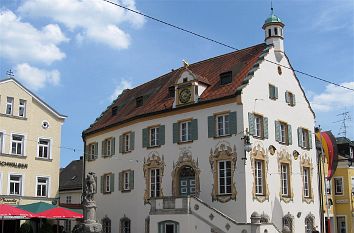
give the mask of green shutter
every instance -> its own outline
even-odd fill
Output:
[[[159,145],[164,145],[165,143],[165,125],[161,125],[159,128]]]
[[[215,117],[213,116],[208,116],[208,138],[213,138],[215,135]]]
[[[106,152],[107,148],[106,144],[107,146],[107,141],[105,140],[103,140],[101,146],[102,144],[101,152],[102,150],[102,156],[105,156],[107,152],[107,150]]]
[[[296,105],[295,94],[293,94],[293,103],[292,103],[294,107]]]
[[[272,99],[274,98],[273,92],[274,94],[273,88],[274,86],[273,85],[269,85],[269,98]]]
[[[180,136],[179,127],[179,123],[173,123],[173,143],[178,143],[179,141]]]
[[[290,104],[288,103],[290,103],[289,98],[289,93],[287,90],[285,93],[285,99],[286,103]]]
[[[192,132],[191,130],[192,136],[192,140],[197,140],[198,138],[198,121],[197,119],[193,119],[191,123],[191,128]]]
[[[119,172],[119,191],[123,191],[124,179],[123,172]]]
[[[113,192],[114,192],[115,176],[113,172],[110,176],[111,180],[110,178],[110,191]]]
[[[237,112],[230,112],[229,115],[229,131],[231,135],[233,134],[237,134]]]
[[[95,152],[94,157],[96,160],[98,157],[98,145],[97,141],[94,145],[95,149],[94,154]]]
[[[264,138],[268,139],[268,119],[267,117],[263,117],[263,134]]]
[[[149,143],[148,144],[149,140],[148,128],[144,128],[142,131],[142,143],[144,148],[148,147]]]
[[[101,193],[104,193],[104,176],[101,176]]]
[[[252,113],[248,113],[249,130],[249,134],[252,135],[256,134],[255,133],[255,121],[254,114]]]
[[[90,156],[91,156],[89,152],[90,150],[89,151],[89,146],[85,146],[85,157],[84,155],[85,161],[90,161],[91,160]],[[2,149],[1,147],[0,150]]]
[[[134,188],[134,170],[130,171],[129,177],[130,175],[129,180],[129,186],[130,190],[133,190]]]
[[[309,141],[309,149],[312,149],[312,132],[310,131],[308,131]],[[353,188],[354,188],[354,187],[353,186]]]
[[[275,121],[275,140],[279,142],[280,140],[280,122],[279,121]]]
[[[135,144],[135,132],[131,132],[130,135],[130,150],[134,150]]]
[[[114,136],[111,140],[111,156],[114,155],[115,155],[115,138]]]
[[[275,87],[275,99],[278,99],[278,87]]]
[[[291,125],[288,125],[288,144],[291,145],[292,143],[292,130]]]
[[[119,153],[122,153],[123,151],[123,135],[120,135],[119,138]]]
[[[303,139],[302,141],[303,136],[302,133],[303,135],[302,128],[299,128],[297,129],[298,133],[298,145],[299,147],[303,147]]]

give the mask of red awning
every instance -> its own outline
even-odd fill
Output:
[[[19,216],[29,218],[36,217],[36,215],[30,212],[14,207],[10,205],[4,204],[0,204],[0,216]]]
[[[70,219],[83,218],[83,215],[81,214],[70,210],[62,207],[56,207],[39,213],[37,215],[38,218],[59,219]]]

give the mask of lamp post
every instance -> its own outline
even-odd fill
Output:
[[[245,135],[240,139],[244,140],[244,152],[245,150],[244,156],[245,157],[241,158],[244,162],[245,165],[246,163],[247,158],[246,156],[248,151],[249,153],[252,149],[252,145],[250,141],[250,137],[248,131],[248,129],[246,129],[246,131]]]

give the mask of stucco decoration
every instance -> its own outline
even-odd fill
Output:
[[[252,192],[253,200],[256,200],[260,202],[265,202],[263,201],[269,200],[269,191],[267,178],[268,170],[268,164],[269,160],[266,151],[260,143],[258,143],[253,147],[251,152],[250,154],[251,158],[251,162],[253,177],[253,188]],[[256,194],[256,174],[255,161],[259,160],[263,162],[263,168],[264,166],[263,175],[263,195]]]
[[[211,149],[210,152],[209,160],[213,174],[213,179],[214,181],[211,196],[212,194],[212,201],[218,201],[223,203],[227,202],[231,200],[236,200],[237,193],[236,186],[234,180],[234,175],[236,167],[237,156],[236,151],[236,146],[232,149],[230,144],[229,143],[225,141],[221,141],[216,145],[215,150]],[[231,185],[231,193],[229,194],[219,194],[218,187],[219,187],[218,174],[218,167],[219,161],[226,161],[224,160],[232,162],[231,163],[231,178],[232,176]]]
[[[287,196],[283,196],[282,193],[282,186],[280,185],[280,190],[279,194],[280,200],[285,202],[286,203],[290,203],[288,202],[293,201],[294,193],[293,194],[292,175],[292,163],[291,154],[287,152],[286,147],[282,147],[278,153],[278,169],[280,181],[280,184],[282,183],[281,178],[281,164],[288,164],[289,168],[288,175],[289,189],[288,191],[289,195]]]
[[[162,154],[161,158],[158,153],[154,151],[150,153],[147,159],[146,160],[144,156],[144,161],[143,170],[145,181],[146,186],[144,194],[144,204],[149,203],[150,195],[150,170],[153,169],[160,169],[160,197],[163,197],[162,181],[163,179],[165,162],[164,164],[164,157]]]
[[[303,174],[304,168],[309,168],[310,173],[309,176],[309,195],[310,193],[309,197],[305,197],[304,195],[304,191],[302,191],[302,201],[308,203],[314,202],[314,198],[312,181],[313,175],[313,165],[312,160],[309,155],[305,153],[302,157],[300,161],[301,169],[301,177],[303,177]],[[302,185],[304,186],[304,183],[302,178]],[[304,187],[303,188],[302,190],[304,190]]]
[[[181,151],[180,155],[177,162],[173,164],[173,170],[171,174],[172,176],[172,195],[175,197],[180,195],[179,190],[179,181],[180,171],[182,167],[188,166],[192,168],[194,170],[195,174],[195,185],[196,183],[195,189],[195,193],[194,195],[198,197],[200,192],[200,180],[199,178],[200,170],[198,166],[198,160],[199,159],[195,160],[192,158],[192,154],[190,150],[185,149]]]
[[[272,155],[274,155],[276,151],[276,148],[272,145],[271,144],[268,148],[269,153]]]
[[[282,220],[283,222],[282,226],[283,226],[282,232],[285,233],[293,233],[295,232],[294,221],[294,216],[288,212],[285,216],[284,215]]]

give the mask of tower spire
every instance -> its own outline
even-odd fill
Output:
[[[271,2],[271,15],[275,14],[274,13],[274,11],[272,1]]]

